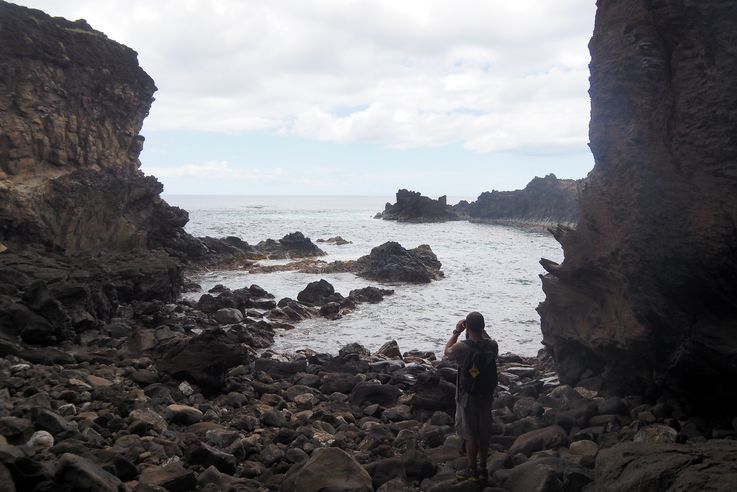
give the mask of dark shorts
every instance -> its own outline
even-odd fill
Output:
[[[492,414],[492,409],[493,397],[474,398],[467,396],[463,396],[457,400],[455,429],[457,434],[465,440],[480,441],[488,441],[491,434],[491,430],[493,421]]]

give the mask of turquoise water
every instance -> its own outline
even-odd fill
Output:
[[[542,347],[539,320],[535,307],[544,299],[538,275],[544,272],[538,263],[541,256],[561,262],[562,250],[549,233],[506,226],[460,222],[413,224],[372,219],[392,197],[224,196],[172,196],[165,197],[168,202],[188,210],[190,214],[189,232],[199,236],[208,235],[218,237],[235,234],[251,244],[267,238],[277,239],[290,232],[301,231],[314,241],[339,235],[353,244],[338,246],[322,243],[317,244],[329,254],[323,260],[354,259],[369,253],[371,248],[392,239],[409,248],[428,243],[442,263],[445,278],[427,285],[391,284],[396,293],[377,305],[363,304],[355,311],[338,320],[313,319],[299,323],[295,329],[278,333],[274,349],[289,351],[307,347],[333,353],[349,342],[359,342],[373,351],[389,340],[396,339],[402,351],[413,349],[441,351],[457,320],[473,309],[485,315],[488,330],[499,343],[501,351],[533,356]],[[219,283],[234,288],[258,284],[279,298],[296,296],[309,282],[325,277],[344,296],[352,289],[373,285],[387,287],[349,274],[316,275],[293,272],[255,274],[233,271],[214,271],[194,279],[206,290]],[[449,203],[456,203],[460,198],[449,197]]]

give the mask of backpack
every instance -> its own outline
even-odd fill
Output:
[[[489,340],[473,341],[467,340],[465,341],[470,347],[469,352],[460,365],[458,375],[460,392],[462,393],[476,396],[485,395],[492,396],[498,383],[497,365],[496,362],[498,350],[495,343]]]

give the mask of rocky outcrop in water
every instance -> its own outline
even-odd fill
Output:
[[[423,196],[418,192],[411,191],[404,189],[400,189],[396,194],[396,204],[386,203],[384,211],[374,217],[386,220],[395,220],[405,222],[442,222],[450,220],[458,220],[462,218],[459,214],[454,211],[447,203],[447,196],[441,196],[436,200]]]
[[[737,4],[732,1],[693,2],[624,0],[599,2],[594,34],[590,44],[592,115],[589,137],[596,164],[582,193],[582,216],[575,231],[560,227],[555,234],[565,250],[564,263],[542,262],[549,274],[542,281],[547,300],[540,306],[544,341],[555,357],[562,381],[570,383],[595,376],[606,389],[652,395],[667,392],[696,411],[733,418],[737,395],[727,389],[737,378],[737,296],[737,142],[734,123],[737,116],[737,95],[733,83],[737,74],[734,38],[737,32]]]
[[[442,222],[450,220],[466,220],[507,224],[538,225],[555,225],[560,223],[574,227],[579,218],[579,196],[585,180],[558,179],[553,173],[542,178],[536,176],[523,190],[483,192],[474,202],[462,201],[452,206],[447,204],[447,198],[443,196],[436,200],[423,196],[419,193],[402,189],[397,192],[395,204],[387,203],[384,212],[378,213],[375,218],[408,222]]]
[[[541,178],[536,176],[523,190],[483,192],[476,201],[460,207],[473,221],[551,225],[560,223],[568,225],[576,225],[579,215],[579,196],[584,180],[558,179],[553,173]]]

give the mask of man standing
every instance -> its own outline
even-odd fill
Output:
[[[490,338],[484,329],[485,324],[483,316],[477,312],[470,312],[464,320],[458,321],[452,335],[446,344],[445,353],[448,358],[458,362],[458,374],[456,386],[456,433],[464,439],[468,469],[457,472],[458,479],[488,481],[488,473],[486,467],[491,429],[493,393],[498,381],[496,362],[498,351],[498,344]],[[467,339],[458,343],[458,338],[465,329],[467,333]]]

